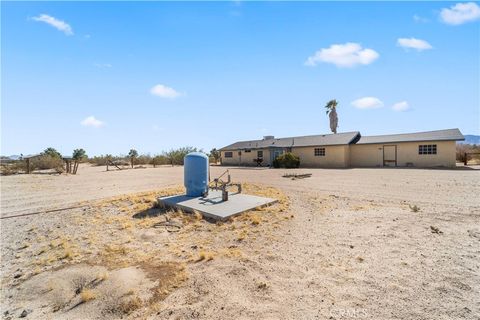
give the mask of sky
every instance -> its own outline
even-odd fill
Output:
[[[1,155],[37,153],[52,146],[67,156],[76,148],[84,148],[89,156],[104,154],[125,154],[133,147],[140,153],[157,154],[172,148],[192,146],[206,150],[222,147],[237,141],[259,139],[266,135],[284,137],[330,133],[329,123],[324,106],[331,98],[338,101],[339,132],[360,131],[363,136],[459,128],[463,134],[480,134],[480,8],[477,2],[132,2],[7,2],[1,1]]]

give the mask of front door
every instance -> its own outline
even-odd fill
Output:
[[[273,160],[277,158],[279,156],[283,154],[283,150],[280,148],[274,148],[270,149],[270,165],[273,165]]]
[[[383,148],[383,166],[389,166],[393,167],[397,166],[397,152],[396,145],[384,145]]]

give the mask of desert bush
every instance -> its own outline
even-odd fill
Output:
[[[104,155],[96,156],[88,159],[88,162],[94,165],[98,166],[102,166],[106,165],[109,160],[118,165],[129,165],[129,159],[128,159],[124,156],[113,156],[109,154]]]
[[[53,158],[62,158],[62,155],[54,148],[50,147],[46,149],[40,154],[49,156]]]
[[[0,174],[3,175],[10,175],[17,174],[22,172],[26,172],[26,163],[23,161],[18,161],[13,163],[3,164],[0,167]]]
[[[156,165],[162,165],[171,164],[171,163],[169,159],[166,155],[157,155],[153,157],[151,161],[151,164],[155,166]]]
[[[184,163],[184,158],[188,153],[193,152],[202,151],[200,148],[200,150],[196,148],[187,146],[188,147],[184,147],[177,149],[173,149],[163,154],[169,159],[169,164],[174,165],[183,165]]]
[[[299,157],[290,152],[281,155],[276,158],[273,162],[273,166],[276,168],[297,168],[299,167],[300,161]]]
[[[214,148],[210,151],[209,158],[210,163],[218,163],[218,160],[219,162],[221,156],[220,151],[219,151],[215,148]]]
[[[146,165],[151,163],[152,161],[152,157],[148,154],[138,156],[135,160],[135,164],[140,165]]]
[[[62,159],[60,157],[44,154],[37,157],[31,158],[30,161],[31,171],[35,170],[39,170],[54,169],[58,172],[62,172],[64,171],[63,167],[64,163]]]
[[[465,160],[465,153],[480,153],[480,146],[468,144],[457,144],[456,147],[456,160],[460,162],[464,162]],[[479,161],[480,159],[480,155],[470,155],[468,156],[469,160],[475,160]]]

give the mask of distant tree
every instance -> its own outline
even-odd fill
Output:
[[[169,160],[169,161],[172,166],[177,165],[183,165],[184,163],[184,158],[188,153],[193,152],[201,151],[196,148],[187,146],[188,147],[184,147],[177,149],[173,149],[165,153],[165,155]]]
[[[72,158],[74,161],[74,167],[73,174],[76,174],[78,169],[79,163],[83,160],[87,158],[87,155],[85,150],[81,148],[80,149],[76,149],[73,151]]]
[[[215,163],[219,163],[218,162],[221,156],[220,151],[219,151],[215,148],[213,148],[210,152],[210,157],[213,157],[215,161]]]
[[[46,155],[51,157],[54,158],[62,158],[62,156],[55,148],[51,147],[50,147],[46,149],[42,152],[42,155]]]
[[[134,162],[135,158],[139,157],[138,156],[138,152],[135,149],[131,149],[128,154],[128,155],[130,159],[132,169],[134,166]]]
[[[330,100],[326,105],[325,107],[327,110],[326,109],[326,114],[329,115],[330,123],[330,127],[331,131],[335,134],[337,133],[338,122],[338,118],[336,110],[336,105],[337,107],[338,103],[334,98],[334,100]]]

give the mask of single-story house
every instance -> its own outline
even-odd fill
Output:
[[[456,163],[456,141],[465,140],[458,128],[434,131],[402,134],[371,136],[362,136],[359,131],[333,134],[278,138],[267,136],[260,140],[242,141],[234,143],[220,149],[222,165],[230,165],[251,166],[259,164],[263,166],[271,166],[276,157],[286,152],[291,152],[299,157],[301,167],[327,167],[337,168],[360,167],[383,167],[388,166],[411,167],[454,167]]]

